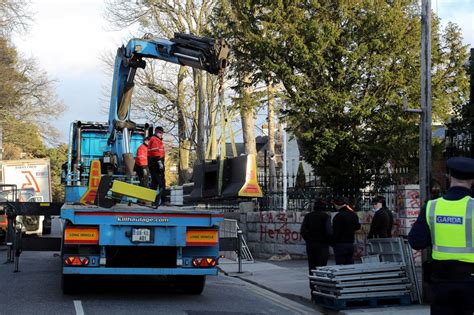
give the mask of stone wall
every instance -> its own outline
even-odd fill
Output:
[[[304,216],[308,212],[290,212],[269,211],[263,212],[234,213],[234,218],[240,221],[239,225],[243,232],[244,237],[251,252],[254,257],[266,259],[274,256],[289,255],[294,259],[299,259],[306,258],[306,254],[305,243],[300,234],[300,229]],[[366,254],[367,236],[374,213],[373,211],[362,211],[357,213],[362,228],[355,235],[355,246],[354,257],[357,259]],[[400,233],[400,229],[401,221],[395,213],[395,217],[392,235],[396,238]],[[330,212],[332,219],[336,214],[336,212]],[[333,255],[331,247],[329,255]],[[240,216],[239,220],[236,216]]]
[[[278,255],[289,255],[293,258],[306,258],[305,243],[299,232],[305,212],[288,212],[268,211],[266,212],[257,212],[241,213],[240,226],[243,231],[248,246],[254,257],[261,258],[269,258]]]

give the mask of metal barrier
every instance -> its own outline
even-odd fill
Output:
[[[34,236],[23,235],[22,230],[22,223],[16,220],[17,217],[22,216],[38,216],[42,215],[47,216],[55,216],[60,214],[62,203],[38,202],[15,202],[4,201],[0,202],[0,206],[4,207],[8,220],[8,224],[6,236],[5,238],[7,247],[7,263],[15,263],[15,272],[19,272],[19,259],[22,252],[26,250],[45,251],[59,251],[61,244],[61,237],[51,237],[45,238]]]
[[[239,265],[239,272],[241,272],[241,267],[242,259],[248,262],[254,262],[254,259],[248,247],[244,237],[238,225],[237,220],[229,219],[224,219],[224,221],[219,224],[219,241],[220,251],[231,251],[237,253],[237,258]]]
[[[413,285],[411,289],[411,295],[412,301],[418,301],[421,305],[422,301],[422,296],[421,289],[416,270],[412,250],[408,243],[408,241],[402,238],[382,238],[378,239],[368,239],[368,255],[378,255],[381,262],[398,262],[404,264],[407,269],[407,274],[410,280]]]

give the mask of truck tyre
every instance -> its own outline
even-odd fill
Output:
[[[62,274],[61,279],[61,286],[63,294],[67,295],[76,293],[77,292],[80,285],[78,276],[66,274]]]
[[[52,224],[51,220],[51,216],[45,216],[44,220],[43,221],[43,228],[42,233],[43,235],[47,235],[51,234],[51,228]]]
[[[51,227],[43,227],[42,235],[43,233],[43,235],[47,235],[51,234]]]
[[[170,279],[176,287],[178,289],[182,291],[187,294],[198,295],[199,295],[203,292],[205,285],[205,276],[174,276]]]

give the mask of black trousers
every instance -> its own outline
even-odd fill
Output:
[[[306,243],[306,249],[308,258],[308,262],[309,274],[311,274],[311,270],[316,268],[317,267],[322,266],[326,266],[327,264],[328,259],[329,255],[329,245],[321,243]]]
[[[353,253],[354,255],[354,245],[351,243],[339,243],[334,246],[334,252],[336,265],[343,265],[354,264]]]
[[[136,164],[134,168],[136,172],[140,182],[140,186],[149,188],[148,187],[149,181],[149,176],[150,172],[148,168],[148,166],[138,166]]]
[[[149,167],[151,178],[151,183],[150,188],[156,190],[160,187],[160,193],[162,203],[164,200],[164,190],[166,185],[164,160],[162,158],[158,157],[149,157],[148,160]],[[159,164],[160,160],[162,164],[162,168],[159,167]]]
[[[431,285],[433,296],[433,300],[430,309],[432,315],[470,315],[474,314],[474,303],[473,299],[474,295],[474,279],[464,280],[466,281],[459,280],[455,281],[443,280],[434,280],[433,278]]]

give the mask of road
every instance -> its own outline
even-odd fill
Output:
[[[202,295],[195,296],[182,294],[172,290],[160,279],[150,282],[134,279],[116,279],[105,281],[90,281],[85,283],[77,295],[63,295],[60,286],[60,260],[59,253],[53,252],[23,252],[20,261],[20,273],[14,273],[14,264],[5,264],[6,258],[5,247],[0,247],[0,315],[17,314],[80,314],[187,314],[191,315],[236,314],[313,314],[315,310],[238,279],[220,274],[216,277],[208,277],[205,290]]]

